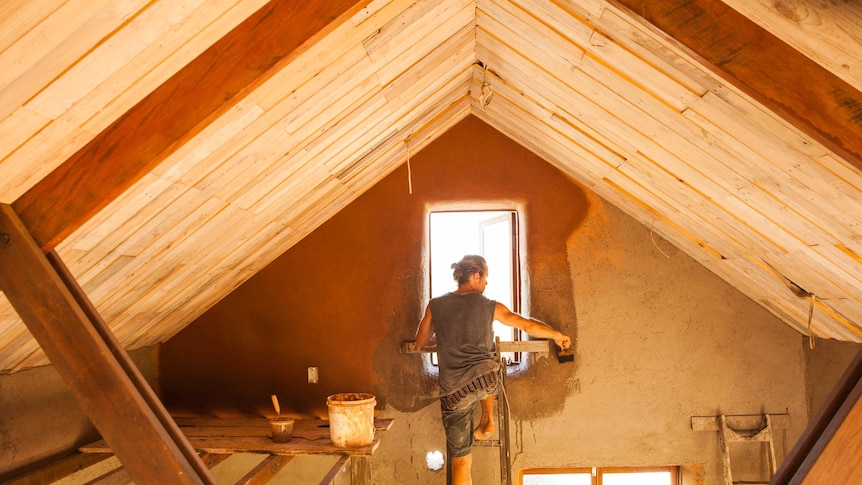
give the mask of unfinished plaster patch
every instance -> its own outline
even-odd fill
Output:
[[[580,384],[579,379],[571,376],[566,379],[565,384],[566,388],[570,391],[571,394],[580,394],[581,392]]]

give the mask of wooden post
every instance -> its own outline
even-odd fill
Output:
[[[370,460],[370,456],[357,455],[353,455],[350,457],[351,467],[351,485],[372,485],[372,472]]]
[[[0,203],[0,287],[95,426],[120,460],[131,477],[138,483],[202,484],[214,482],[197,456],[187,457],[183,451],[192,448],[181,434],[177,436],[171,434],[116,356],[125,355],[125,351],[99,333],[85,311],[36,243],[11,206]]]

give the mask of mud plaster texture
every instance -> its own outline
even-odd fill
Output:
[[[343,392],[370,392],[376,395],[381,416],[396,419],[373,459],[375,483],[445,483],[445,473],[426,468],[426,453],[445,449],[434,372],[420,355],[399,353],[401,341],[412,339],[428,298],[426,224],[429,210],[515,208],[521,213],[525,312],[574,337],[577,360],[560,365],[554,356],[530,359],[509,378],[513,472],[532,467],[694,465],[701,483],[719,483],[722,471],[717,433],[691,432],[690,417],[729,414],[790,413],[792,427],[779,435],[780,458],[807,425],[810,403],[806,378],[815,374],[835,382],[849,358],[808,357],[803,337],[638,222],[472,116],[411,158],[413,194],[408,194],[407,166],[402,166],[264,269],[162,347],[161,373],[167,406],[198,413],[271,414],[269,394],[278,393],[283,408],[298,415],[324,417],[326,395]],[[499,481],[497,449],[475,449],[474,476],[477,484]],[[733,454],[737,479],[756,478],[763,470],[760,448]],[[307,383],[307,367],[319,368],[320,383]]]
[[[45,366],[21,371],[10,375],[0,376],[0,482],[4,481],[8,473],[51,461],[54,457],[66,455],[81,446],[99,439],[98,432],[84,413],[77,401],[53,366]],[[154,391],[158,394],[157,358],[158,346],[130,352],[130,357]],[[77,483],[84,483],[89,480],[76,475]]]
[[[559,364],[554,356],[531,359],[508,380],[513,422],[509,435],[515,468],[583,466],[698,465],[704,471],[688,474],[686,483],[720,484],[722,472],[717,433],[690,431],[691,415],[790,413],[792,427],[779,435],[779,453],[786,453],[860,347],[856,344],[820,340],[809,350],[808,341],[642,225],[472,116],[412,158],[413,194],[408,194],[407,166],[400,167],[294,247],[282,255],[178,335],[158,349],[160,372],[155,370],[156,348],[132,354],[148,381],[159,377],[165,403],[172,410],[218,415],[241,414],[272,416],[270,394],[278,394],[284,414],[325,417],[325,396],[342,392],[371,392],[377,396],[380,416],[395,419],[372,460],[375,484],[445,484],[444,472],[427,469],[426,453],[445,449],[435,378],[420,355],[399,353],[401,340],[412,339],[428,298],[426,224],[429,209],[517,208],[522,217],[525,312],[575,337],[576,362]],[[52,367],[43,367],[0,377],[0,475],[72,450],[96,433]],[[297,457],[271,483],[318,483],[335,460],[330,457]],[[499,483],[498,451],[494,448],[474,449],[474,483]],[[258,455],[236,455],[213,469],[219,483],[233,483],[262,458]],[[749,449],[733,455],[736,479],[750,479],[762,471],[762,449]],[[320,382],[307,383],[307,367],[319,368]]]

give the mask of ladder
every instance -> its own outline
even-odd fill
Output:
[[[720,415],[719,420],[721,447],[723,456],[725,481],[725,485],[742,484],[769,484],[769,479],[762,481],[733,481],[731,467],[730,445],[734,443],[744,443],[757,442],[766,443],[767,447],[767,462],[769,478],[773,476],[777,470],[777,466],[774,443],[774,435],[773,431],[772,418],[768,413],[763,416],[763,425],[760,429],[739,431],[729,427],[727,423],[728,420],[726,415]]]
[[[514,342],[503,342],[497,337],[496,342],[497,356],[500,360],[502,368],[500,380],[495,398],[496,406],[498,439],[494,440],[478,440],[474,441],[474,447],[495,447],[499,448],[500,463],[500,485],[512,485],[511,472],[511,455],[508,437],[509,437],[509,413],[508,402],[506,396],[507,363],[502,356],[503,352],[515,351],[512,345],[506,345]]]
[[[497,336],[496,341],[496,354],[502,365],[501,380],[495,397],[497,416],[498,440],[474,440],[474,447],[498,447],[500,451],[500,485],[512,485],[511,468],[511,453],[508,441],[509,433],[509,409],[506,394],[507,365],[501,354],[505,352],[529,352],[547,356],[550,352],[550,340],[502,341]],[[435,348],[417,348],[415,341],[401,341],[401,353],[413,353],[434,352]],[[452,473],[449,449],[447,449],[446,470],[448,484]]]
[[[475,441],[473,446],[486,446],[499,447],[500,453],[500,485],[512,485],[511,466],[511,452],[508,438],[510,437],[509,409],[507,397],[506,382],[508,366],[502,354],[510,352],[533,353],[542,356],[549,356],[552,341],[546,340],[502,341],[496,336],[495,346],[497,357],[500,361],[502,367],[501,378],[495,398],[497,411],[498,435],[498,440]]]

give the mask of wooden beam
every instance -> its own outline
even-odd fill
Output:
[[[116,357],[123,349],[112,348],[111,342],[104,340],[29,233],[10,205],[0,203],[0,268],[0,288],[23,320],[87,415],[121,461],[131,477],[138,483],[161,483],[194,484],[211,483],[212,479],[195,454],[191,460],[183,454],[183,448],[191,448],[185,440],[177,441],[160,421]]]
[[[672,37],[706,61],[708,67],[729,82],[858,168],[862,170],[862,93],[810,59],[719,0],[610,0],[626,7]]]
[[[111,350],[114,357],[141,396],[184,455],[200,473],[207,474],[204,470],[212,467],[198,460],[197,453],[188,442],[184,435],[147,382],[128,354],[123,348],[99,313],[56,252],[52,250],[46,256],[52,266],[86,316],[94,329]]]
[[[110,453],[97,454],[76,452],[33,470],[19,474],[13,477],[7,477],[0,476],[0,485],[41,485],[47,483],[53,483],[97,463],[98,463],[114,455]]]
[[[799,476],[799,483],[843,483],[847,484],[856,483],[862,483],[862,381],[859,381],[838,414],[843,416],[840,423],[834,422],[835,428],[810,470],[803,477]]]
[[[98,477],[87,482],[85,485],[128,485],[129,483],[133,483],[126,470],[123,466],[110,471]]]
[[[185,142],[203,129],[212,119],[233,106],[248,93],[278,71],[281,63],[345,12],[357,10],[364,1],[352,9],[357,0],[333,0],[325,2],[305,2],[293,0],[273,0],[243,22],[141,101],[13,203],[14,208],[39,245],[46,253]]]
[[[862,410],[862,350],[852,361],[802,435],[787,455],[774,476],[771,483],[779,484],[802,483],[827,448],[832,446],[829,442],[839,433],[843,441],[836,444],[841,448],[850,450],[862,448],[860,414]],[[843,464],[841,468],[849,477],[855,467],[858,473],[860,455],[856,454],[855,459]],[[828,474],[838,470],[827,471],[827,478],[815,483],[854,483]],[[824,470],[821,466],[818,473]]]
[[[131,479],[123,466],[119,467],[87,483],[87,485],[104,485],[119,484],[124,485],[130,483]],[[202,462],[207,469],[211,469],[232,455],[226,454],[220,454],[202,453],[200,456]],[[114,455],[110,453],[106,454],[94,454],[86,453],[81,456],[108,457]],[[35,485],[47,482],[38,480],[37,482],[27,482]],[[8,485],[4,483],[2,485]]]
[[[262,485],[267,483],[294,457],[281,455],[269,455],[237,482],[237,485]]]
[[[209,469],[211,469],[233,455],[230,454],[223,454],[205,453],[201,453],[200,456],[201,460],[205,466]]]
[[[350,481],[350,457],[346,455],[339,458],[324,478],[321,480],[320,485],[347,485]]]

